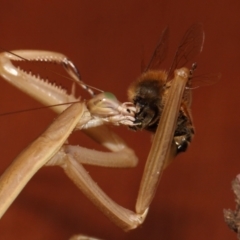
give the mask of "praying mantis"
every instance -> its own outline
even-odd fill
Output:
[[[204,33],[200,24],[195,24],[189,28],[179,46],[171,68],[163,79],[166,92],[160,120],[154,121],[157,125],[152,145],[146,163],[134,212],[119,205],[107,196],[84,169],[83,164],[89,164],[108,167],[135,167],[138,160],[133,150],[118,136],[110,130],[107,125],[124,125],[135,128],[142,124],[143,120],[137,120],[137,114],[140,115],[141,109],[135,102],[120,103],[113,94],[104,92],[96,95],[88,85],[84,84],[76,67],[64,54],[47,51],[22,50],[0,53],[0,75],[8,82],[45,105],[54,105],[53,110],[59,114],[58,118],[49,126],[45,132],[25,149],[13,162],[0,178],[0,216],[2,217],[14,200],[34,174],[43,166],[49,166],[56,165],[62,167],[67,175],[86,196],[115,224],[126,231],[136,228],[143,223],[147,215],[149,207],[154,196],[163,170],[176,155],[181,147],[188,141],[186,134],[176,135],[176,126],[179,122],[179,112],[182,112],[191,119],[188,109],[191,103],[191,79],[195,64],[190,70],[183,65],[190,59],[201,52],[204,40]],[[84,87],[91,95],[91,99],[86,101],[74,96],[74,91],[70,94],[63,90],[15,67],[11,61],[25,60],[30,61],[40,61],[53,62],[63,65],[71,77],[74,83]],[[72,146],[67,143],[67,139],[72,132],[80,129],[111,152],[101,152],[84,148],[79,146]],[[164,30],[153,56],[145,72],[160,64],[164,60],[159,57],[165,54],[168,30]]]

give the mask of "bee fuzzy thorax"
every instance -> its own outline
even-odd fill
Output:
[[[128,91],[128,95],[131,102],[132,101],[136,108],[135,121],[135,126],[130,128],[134,130],[141,129],[145,129],[149,131],[155,132],[162,109],[165,101],[165,97],[167,92],[166,89],[168,88],[166,83],[167,77],[167,73],[164,71],[158,71],[150,70],[143,73],[137,80],[137,81],[131,84]]]
[[[157,98],[161,93],[161,89],[163,90],[164,87],[167,79],[167,72],[165,71],[154,70],[150,70],[145,72],[136,80],[136,81],[131,84],[128,90],[128,97],[130,101],[134,102],[134,100],[137,96],[141,96],[144,98],[152,98],[154,94]]]

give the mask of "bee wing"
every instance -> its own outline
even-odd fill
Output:
[[[204,86],[208,86],[213,85],[218,82],[221,78],[221,73],[216,73],[212,74],[203,74],[195,76],[191,79],[191,87],[192,89]]]
[[[172,78],[174,70],[183,67],[190,60],[192,59],[198,54],[202,51],[205,35],[204,33],[202,24],[198,23],[196,23],[191,26],[186,32],[181,41],[178,47],[172,64],[169,70],[168,75],[168,80]]]
[[[160,65],[164,60],[166,56],[168,47],[169,31],[168,27],[166,27],[163,31],[161,35],[160,39],[150,60],[149,64],[147,66],[144,70],[143,72],[145,72],[150,69],[155,69],[159,68]]]

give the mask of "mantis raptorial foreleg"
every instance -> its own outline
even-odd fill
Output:
[[[164,107],[160,121],[151,148],[145,167],[144,172],[141,183],[137,201],[136,206],[136,211],[140,213],[144,212],[149,206],[155,194],[157,186],[164,168],[164,165],[167,165],[176,155],[177,150],[176,146],[172,141],[174,134],[178,115],[182,98],[187,82],[189,78],[189,69],[183,68],[175,71],[175,77],[172,83],[167,100]]]
[[[83,125],[85,122],[89,121],[89,117],[82,118],[86,109],[82,103],[78,103],[73,105],[59,116],[54,122],[42,135],[33,142],[20,154],[3,174],[0,179],[0,218],[2,216],[33,175],[53,157],[57,153],[69,136],[76,126],[77,122],[78,124],[81,119]]]

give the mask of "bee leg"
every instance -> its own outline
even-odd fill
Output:
[[[192,124],[191,117],[191,116],[187,110],[184,106],[182,106],[177,120],[177,127],[174,134],[174,141],[177,147],[177,154],[181,152],[185,152],[187,150],[188,146],[192,140],[194,133],[194,128]]]
[[[181,152],[185,152],[187,149],[190,142],[190,141],[187,140],[187,136],[185,134],[184,136],[176,137],[175,136],[174,141],[177,147],[177,154]]]

